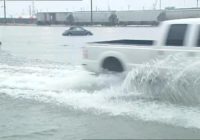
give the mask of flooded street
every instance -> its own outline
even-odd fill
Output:
[[[42,139],[55,140],[106,139],[168,139],[172,138],[183,139],[196,139],[200,138],[200,79],[199,75],[200,61],[192,57],[190,61],[182,56],[173,56],[152,63],[156,66],[168,66],[173,68],[177,66],[181,67],[183,71],[177,71],[175,68],[164,73],[155,67],[151,67],[148,65],[138,67],[127,73],[115,75],[108,75],[104,74],[95,76],[85,70],[81,67],[82,53],[82,48],[90,42],[106,40],[127,39],[156,39],[158,36],[158,29],[154,27],[90,27],[86,28],[94,33],[94,36],[76,37],[63,37],[62,33],[68,28],[64,27],[20,26],[0,26],[0,40],[2,43],[0,55],[0,139],[11,140],[22,139],[31,140],[44,140]]]

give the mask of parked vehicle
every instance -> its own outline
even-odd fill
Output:
[[[158,40],[152,41],[140,40],[141,41],[136,40],[132,40],[132,44],[130,43],[126,44],[118,43],[119,41],[104,42],[100,43],[96,43],[90,44],[83,49],[83,53],[84,57],[83,62],[84,67],[88,70],[96,73],[100,73],[105,70],[117,72],[123,72],[131,69],[135,66],[148,62],[151,60],[158,59],[162,57],[165,57],[169,55],[173,55],[179,53],[181,53],[187,57],[191,57],[200,55],[200,19],[182,19],[180,20],[175,20],[163,22],[159,27],[161,31],[160,36]]]
[[[91,32],[81,27],[70,27],[69,29],[65,31],[62,35],[65,36],[80,36],[89,35],[93,35]]]

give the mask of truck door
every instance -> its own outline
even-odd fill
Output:
[[[156,51],[156,56],[161,57],[166,57],[167,55],[171,55],[177,53],[181,53],[184,48],[182,47],[185,47],[187,42],[186,36],[188,31],[188,26],[190,25],[186,24],[174,24],[170,25],[166,38],[166,39],[163,40],[164,46],[160,46]]]

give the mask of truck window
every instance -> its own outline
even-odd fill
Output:
[[[171,25],[169,30],[165,45],[168,46],[183,46],[184,44],[185,37],[187,29],[187,26],[189,25],[185,24],[175,24]]]
[[[197,39],[196,46],[199,47],[200,47],[200,26],[199,26]]]

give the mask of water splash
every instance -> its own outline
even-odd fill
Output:
[[[168,56],[166,59],[154,61],[136,68],[131,71],[127,76],[122,86],[123,90],[127,92],[140,93],[141,97],[152,99],[160,101],[165,101],[176,104],[191,105],[200,105],[200,70],[199,72],[200,66],[200,59],[196,57],[197,58],[189,58],[182,55],[177,55],[173,56]]]
[[[7,55],[3,58],[7,61],[1,61],[0,66],[0,94],[5,94],[17,99],[20,98],[34,100],[42,102],[60,105],[83,111],[96,113],[100,114],[105,113],[112,115],[128,116],[137,119],[147,121],[154,121],[168,124],[181,126],[186,128],[191,127],[200,129],[200,118],[199,97],[198,93],[199,89],[199,67],[200,67],[198,58],[194,58],[188,59],[181,55],[175,56],[170,56],[165,59],[149,63],[135,68],[124,77],[124,75],[106,75],[92,76],[89,72],[85,71],[79,66],[73,66],[48,62],[27,60],[23,60],[21,64],[20,59],[14,59]],[[188,106],[187,104],[195,104],[195,106]],[[17,60],[17,65],[13,63]]]

